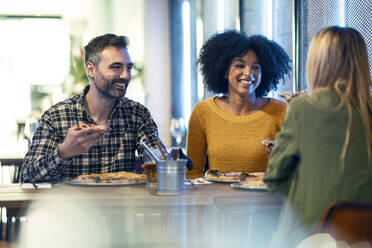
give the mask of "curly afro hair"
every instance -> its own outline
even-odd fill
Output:
[[[284,76],[289,74],[291,69],[289,56],[279,44],[261,35],[254,35],[248,37],[245,33],[234,30],[226,30],[226,31],[212,35],[203,45],[200,52],[198,62],[200,66],[200,71],[204,78],[204,83],[207,89],[218,94],[227,94],[229,82],[225,76],[233,59],[244,56],[250,50],[254,51],[261,66],[262,75],[260,84],[256,91],[256,96],[260,97],[265,96],[272,90],[276,90],[279,82]]]

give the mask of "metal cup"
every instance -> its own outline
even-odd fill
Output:
[[[173,193],[178,192],[184,188],[184,183],[186,171],[186,167],[187,159],[179,159],[177,160],[161,160],[156,162],[156,166],[158,185],[158,192],[163,193]]]

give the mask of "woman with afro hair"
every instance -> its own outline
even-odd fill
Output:
[[[244,33],[233,30],[227,30],[221,33],[216,33],[206,41],[201,49],[198,61],[206,88],[218,95],[200,102],[195,105],[190,118],[187,137],[187,153],[194,165],[194,170],[187,172],[187,178],[193,178],[202,177],[205,169],[204,167],[207,153],[209,162],[209,169],[224,172],[240,171],[255,172],[266,172],[269,154],[261,143],[265,139],[275,139],[275,135],[279,130],[286,113],[287,104],[275,99],[266,97],[271,90],[276,90],[279,82],[285,75],[291,73],[290,60],[286,52],[275,42],[261,35],[248,36]]]

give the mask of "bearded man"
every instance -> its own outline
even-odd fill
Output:
[[[135,153],[137,149],[139,156],[144,157],[140,142],[142,139],[150,147],[155,148],[159,140],[157,126],[146,107],[125,97],[126,91],[131,78],[131,72],[133,65],[127,47],[129,42],[127,37],[113,34],[106,34],[94,38],[84,47],[85,55],[85,68],[89,83],[81,94],[65,100],[54,105],[43,114],[23,162],[20,174],[20,182],[30,182],[61,181],[70,179],[83,174],[104,173],[135,170]]]

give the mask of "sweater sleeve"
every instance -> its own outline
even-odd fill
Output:
[[[198,105],[196,105],[190,117],[188,130],[187,137],[187,155],[193,163],[193,170],[187,172],[187,178],[194,178],[203,177],[204,168],[207,146],[206,137],[201,125],[200,120],[200,116]]]
[[[264,181],[267,185],[269,190],[280,190],[285,196],[289,185],[291,176],[295,169],[297,162],[299,158],[298,141],[298,135],[296,117],[295,104],[291,104],[281,128],[281,130],[276,136],[276,144],[270,155],[267,171],[264,177]]]

